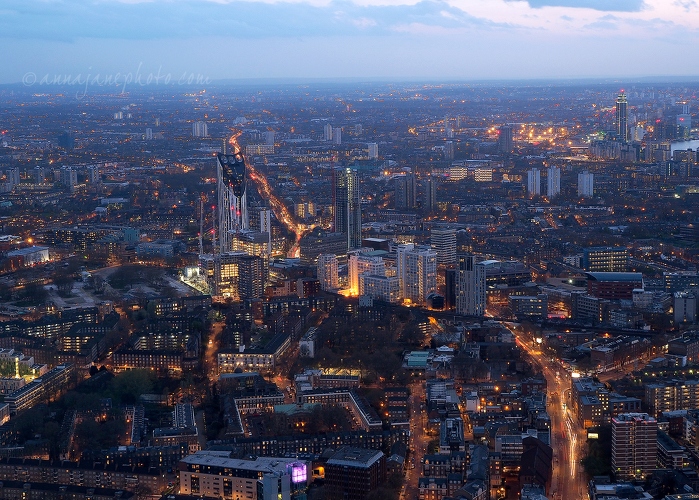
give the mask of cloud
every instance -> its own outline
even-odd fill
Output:
[[[220,2],[189,0],[178,2],[153,1],[140,3],[76,1],[31,3],[24,0],[5,0],[4,8],[0,13],[0,38],[54,40],[71,42],[81,38],[136,40],[149,40],[211,36],[227,36],[235,38],[291,37],[302,36],[383,35],[395,33],[395,27],[418,23],[437,28],[453,29],[470,26],[497,26],[492,22],[474,17],[442,0],[423,0],[411,5],[362,5],[346,0],[331,0],[326,4],[317,5],[306,3],[282,2],[274,3],[239,0]]]
[[[640,12],[645,6],[644,0],[526,0],[529,5],[533,8],[552,7],[585,8],[601,11],[618,12]]]

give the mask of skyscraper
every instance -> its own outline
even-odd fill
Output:
[[[327,141],[331,141],[333,137],[333,128],[331,124],[327,123],[324,127],[324,140]]]
[[[560,194],[561,189],[560,185],[561,177],[561,172],[559,167],[552,166],[547,169],[547,197],[550,198],[554,197]]]
[[[333,192],[334,220],[335,232],[347,235],[347,250],[361,247],[361,212],[360,197],[358,181],[358,175],[356,170],[347,167],[334,169],[334,185]]]
[[[628,119],[627,100],[627,96],[623,91],[618,96],[616,100],[616,114],[615,118],[616,132],[617,136],[621,141],[626,142],[628,141]]]
[[[230,251],[232,247],[232,232],[248,230],[248,216],[246,194],[246,169],[243,156],[240,152],[233,155],[217,154],[217,174],[219,234],[219,249],[221,253]]]
[[[612,470],[617,478],[625,479],[642,478],[657,468],[657,443],[658,425],[657,420],[646,413],[628,413],[612,418]]]
[[[586,170],[579,173],[578,176],[578,197],[592,197],[594,194],[594,174],[590,172]]]
[[[456,283],[456,314],[482,316],[485,314],[486,301],[486,271],[485,266],[477,262],[475,255],[460,255],[458,258],[458,273]]]
[[[540,169],[534,168],[527,172],[527,191],[530,196],[537,196],[541,194],[541,180]]]

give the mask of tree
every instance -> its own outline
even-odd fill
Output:
[[[122,403],[131,404],[136,403],[141,395],[152,391],[154,384],[154,375],[150,370],[140,369],[126,371],[118,375],[112,382],[112,390],[115,398]]]

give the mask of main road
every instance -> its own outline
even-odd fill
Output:
[[[584,430],[579,427],[568,407],[570,403],[565,396],[570,388],[571,380],[569,373],[559,367],[557,363],[549,358],[524,337],[514,333],[519,346],[529,359],[543,374],[547,382],[547,389],[548,413],[551,419],[551,445],[553,449],[554,457],[550,495],[552,500],[588,500],[585,473],[580,464],[584,451],[586,436]]]

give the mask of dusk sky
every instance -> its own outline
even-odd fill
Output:
[[[620,78],[699,75],[699,2],[692,0],[394,0],[252,0],[246,1],[166,0],[1,0],[0,5],[0,46],[3,50],[0,83],[23,82],[35,85],[59,75],[141,75],[142,81],[149,75],[171,76],[170,83],[196,76],[210,80],[252,78],[358,78],[456,80],[554,78]]]

